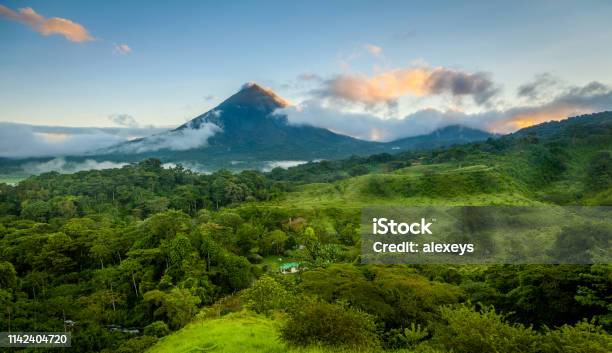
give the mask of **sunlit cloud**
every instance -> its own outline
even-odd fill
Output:
[[[510,133],[529,126],[549,121],[560,120],[573,116],[608,110],[612,110],[612,87],[598,82],[592,82],[584,86],[570,87],[543,104],[518,106],[500,110],[493,109],[474,113],[469,113],[455,109],[422,109],[403,117],[389,118],[379,116],[369,111],[359,112],[343,110],[336,105],[325,104],[325,100],[317,99],[307,100],[297,105],[281,109],[276,113],[286,115],[289,122],[296,125],[310,125],[326,128],[335,132],[366,140],[383,141],[390,141],[400,138],[425,134],[450,125],[461,125],[496,133]]]
[[[21,8],[16,11],[10,9],[0,4],[0,15],[8,19],[16,21],[27,25],[37,32],[45,36],[56,34],[60,35],[73,42],[83,42],[90,41],[94,39],[89,33],[85,27],[68,19],[56,17],[50,18],[46,18],[39,14],[29,7]]]
[[[449,95],[456,98],[471,97],[475,103],[481,105],[486,103],[497,93],[498,89],[487,73],[479,72],[472,73],[440,67],[436,68],[422,67],[389,70],[372,76],[357,74],[342,74],[325,81],[322,86],[314,91],[320,98],[328,98],[369,105],[374,105],[382,103],[390,103],[405,95],[410,95],[418,97],[432,95]]]
[[[381,55],[383,51],[382,47],[372,44],[365,44],[364,47],[368,52],[374,56],[379,56]]]

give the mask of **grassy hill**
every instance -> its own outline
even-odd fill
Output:
[[[294,348],[286,346],[279,338],[278,327],[281,319],[273,319],[247,311],[234,313],[218,318],[198,321],[197,320],[171,335],[161,338],[158,343],[149,349],[146,353],[188,353],[205,352],[228,353],[342,353],[347,351],[320,347],[304,348]]]
[[[450,163],[430,165],[418,165],[405,168],[389,173],[378,173],[349,178],[331,183],[314,183],[297,186],[294,191],[287,193],[281,201],[274,201],[266,204],[309,208],[328,207],[357,208],[368,205],[393,204],[420,205],[442,204],[447,205],[493,205],[497,204],[514,205],[527,205],[540,203],[530,197],[530,192],[495,167],[483,165],[475,165],[460,167]]]

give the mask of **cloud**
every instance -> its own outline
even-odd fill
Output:
[[[37,32],[45,36],[56,34],[64,36],[68,40],[74,42],[83,42],[90,41],[94,39],[89,33],[86,28],[79,24],[67,19],[57,17],[49,18],[45,18],[29,7],[17,9],[19,11],[14,11],[0,4],[0,15],[10,19],[27,25]]]
[[[300,81],[307,81],[305,82],[312,81],[318,82],[322,81],[322,79],[319,75],[312,73],[303,73],[299,75],[298,75],[297,79]]]
[[[582,86],[573,86],[558,94],[546,103],[540,105],[512,108],[506,111],[505,116],[491,125],[491,129],[498,129],[504,132],[509,132],[532,125],[553,120],[562,120],[567,117],[609,110],[612,110],[612,88],[608,85],[595,81]]]
[[[400,138],[426,134],[443,127],[450,125],[462,125],[498,133],[509,133],[528,126],[552,120],[561,120],[572,116],[608,110],[612,110],[612,87],[598,82],[592,82],[584,86],[577,86],[569,88],[544,104],[515,107],[503,110],[487,110],[477,113],[467,113],[455,110],[423,109],[401,118],[382,118],[369,112],[359,113],[342,111],[335,106],[326,105],[324,101],[317,99],[308,100],[297,106],[288,107],[278,110],[277,114],[286,115],[289,122],[298,125],[310,125],[326,128],[335,132],[366,140],[385,141],[391,141]]]
[[[221,130],[217,125],[210,123],[205,123],[196,128],[188,128],[180,129],[164,132],[136,140],[124,143],[116,147],[109,149],[110,152],[137,153],[141,153],[167,149],[179,151],[208,146],[208,139]]]
[[[287,169],[296,166],[308,163],[308,161],[296,160],[282,160],[278,161],[267,161],[263,163],[265,163],[260,169],[265,172],[269,172],[274,169],[277,168]]]
[[[150,135],[165,130],[158,128],[81,128],[38,126],[13,123],[0,122],[0,157],[17,158],[53,156],[80,155],[86,154],[101,148],[108,147],[132,139]]]
[[[498,92],[498,88],[494,84],[491,79],[489,74],[481,72],[472,73],[468,73],[460,71],[442,68],[437,68],[431,72],[425,83],[427,94],[443,94],[447,93],[456,97],[467,96],[471,96],[476,104],[482,105]]]
[[[108,119],[114,123],[119,126],[126,127],[135,128],[139,127],[139,125],[136,121],[133,116],[126,114],[113,114],[108,117]]]
[[[120,163],[109,161],[104,161],[100,162],[90,159],[88,159],[82,162],[68,161],[64,158],[61,157],[52,159],[46,162],[31,162],[23,164],[21,168],[26,174],[38,174],[55,171],[61,173],[73,173],[86,170],[98,170],[116,168],[121,168],[129,163]]]
[[[392,37],[393,39],[404,41],[412,38],[416,36],[417,32],[413,29],[408,29],[410,30],[407,30],[395,33]]]
[[[119,54],[124,55],[130,54],[132,51],[131,47],[130,47],[126,44],[116,44],[114,47],[114,51]]]
[[[376,45],[370,44],[365,44],[364,47],[364,49],[374,56],[376,56],[377,57],[381,55],[383,50],[382,47]]]
[[[326,128],[337,133],[365,140],[380,141],[390,141],[400,138],[428,133],[438,128],[464,122],[464,113],[450,111],[444,112],[432,109],[420,110],[401,119],[397,118],[384,119],[371,113],[359,113],[343,111],[332,107],[321,105],[319,101],[314,100],[305,102],[298,106],[287,107],[276,112],[286,115],[289,122],[296,125],[311,125]]]
[[[537,75],[536,75],[533,81],[524,84],[518,87],[517,92],[518,96],[532,100],[536,100],[546,96],[546,95],[550,94],[552,89],[557,88],[561,83],[561,81],[550,73],[542,73]]]
[[[328,98],[355,103],[362,103],[368,105],[374,105],[382,103],[390,104],[400,97],[408,94],[416,96],[437,95],[447,94],[457,98],[469,96],[479,105],[487,103],[498,91],[497,87],[492,81],[487,73],[481,72],[471,73],[445,68],[416,67],[386,71],[373,76],[369,76],[357,74],[347,74],[339,75],[331,79],[324,81],[322,87],[313,91],[318,96],[322,98]]]

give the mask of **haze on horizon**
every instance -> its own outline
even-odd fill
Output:
[[[218,4],[186,1],[178,5],[167,2],[127,3],[120,2],[86,3],[1,0],[0,5],[0,41],[4,50],[0,60],[0,122],[53,126],[96,127],[122,127],[147,131],[154,126],[174,127],[212,108],[236,91],[246,81],[256,81],[294,104],[282,110],[292,122],[318,126],[363,139],[384,141],[428,132],[444,125],[459,123],[501,134],[544,121],[612,109],[612,48],[607,44],[612,42],[612,3],[601,1],[582,3],[567,1],[526,2],[515,4],[478,1],[461,4],[440,1],[420,4],[395,1],[378,4],[371,2],[331,3],[237,2]],[[43,138],[63,138],[46,134]],[[9,123],[1,126],[8,133]]]

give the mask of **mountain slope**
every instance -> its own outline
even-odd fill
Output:
[[[394,148],[404,150],[433,148],[453,145],[485,140],[491,137],[496,137],[496,135],[480,130],[458,125],[452,125],[436,130],[428,134],[404,138],[393,141],[389,143]]]
[[[609,137],[612,133],[612,111],[606,111],[595,113],[572,117],[563,120],[547,122],[521,129],[509,136],[525,136],[533,134],[542,137],[548,138],[579,137],[584,138],[586,137],[591,138],[598,136]]]
[[[243,85],[241,90],[224,101],[216,107],[171,131],[161,134],[123,144],[110,150],[116,154],[121,154],[123,159],[137,160],[146,157],[157,157],[167,161],[195,161],[215,164],[230,160],[252,161],[334,159],[357,155],[365,155],[402,150],[443,146],[480,140],[493,136],[485,132],[458,126],[452,126],[435,131],[427,135],[412,137],[387,143],[360,140],[355,138],[335,133],[327,129],[306,125],[295,125],[289,123],[286,116],[277,113],[277,109],[288,106],[288,102],[271,91],[253,83]],[[175,148],[164,140],[181,139],[193,135],[204,136],[206,144],[195,148]],[[138,148],[139,144],[150,144],[153,148]],[[204,134],[192,134],[195,130]]]
[[[278,113],[278,109],[288,106],[288,102],[271,91],[253,83],[249,83],[236,93],[209,111],[172,130],[126,142],[85,155],[74,155],[63,158],[70,163],[81,163],[88,159],[100,162],[135,162],[151,157],[158,158],[166,163],[179,163],[203,171],[213,171],[221,168],[234,169],[267,169],[272,161],[284,161],[297,162],[324,159],[330,160],[349,157],[354,155],[363,156],[382,153],[395,153],[408,150],[433,148],[487,139],[493,135],[485,132],[458,126],[445,127],[426,135],[410,137],[387,143],[361,140],[332,132],[328,129],[307,125],[296,125],[289,122],[286,116]],[[50,161],[53,157],[24,160],[0,159],[0,175],[9,175],[20,171],[26,163],[42,163]]]
[[[253,83],[244,85],[241,90],[224,101],[213,109],[166,133],[126,143],[111,150],[116,153],[135,152],[143,156],[154,156],[169,160],[192,160],[212,162],[216,159],[253,159],[266,160],[336,158],[356,154],[365,154],[381,152],[391,148],[382,143],[365,141],[334,133],[326,129],[309,126],[298,126],[289,124],[285,116],[274,113],[277,109],[285,107],[288,103],[271,91]],[[211,130],[215,131],[208,136],[206,145],[195,148],[162,148],[158,150],[151,148],[140,149],[131,147],[168,136],[172,138],[183,138],[193,131]]]

